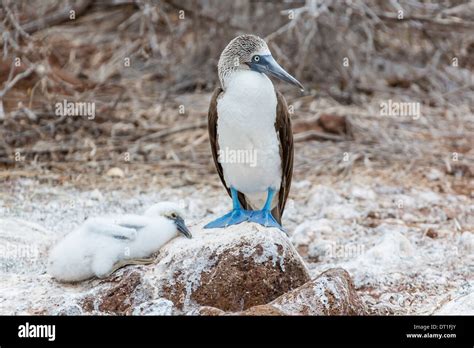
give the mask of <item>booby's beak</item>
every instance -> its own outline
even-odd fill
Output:
[[[184,218],[178,217],[173,220],[177,227],[178,231],[188,238],[192,238],[192,234],[191,233],[185,224],[185,223],[183,219]]]
[[[275,60],[271,55],[259,55],[260,58],[258,62],[253,61],[247,65],[253,70],[273,76],[287,82],[300,88],[301,91],[304,91],[304,88],[301,83],[283,69]]]

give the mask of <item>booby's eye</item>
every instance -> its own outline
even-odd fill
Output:
[[[252,60],[257,63],[260,61],[260,56],[258,55],[254,55],[256,56],[253,56]]]
[[[179,216],[174,212],[170,214],[170,217],[173,219],[175,219]]]

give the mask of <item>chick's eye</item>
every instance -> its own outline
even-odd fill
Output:
[[[260,58],[260,56],[259,55],[255,55],[253,58],[254,63],[255,62],[259,62]]]
[[[171,213],[171,217],[173,218],[177,218],[177,214],[175,213]]]

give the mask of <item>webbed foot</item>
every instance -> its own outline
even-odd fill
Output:
[[[252,212],[250,211],[239,209],[235,209],[230,212],[219,218],[209,223],[204,226],[205,229],[216,228],[223,228],[227,227],[231,225],[236,225],[249,220],[251,216]]]

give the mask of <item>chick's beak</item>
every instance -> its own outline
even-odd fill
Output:
[[[180,217],[176,217],[178,218],[174,219],[174,223],[176,224],[178,231],[188,238],[192,238],[192,235],[190,231],[185,224],[184,219]]]

